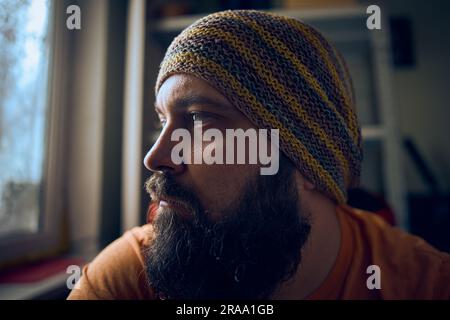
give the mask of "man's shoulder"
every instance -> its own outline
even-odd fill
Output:
[[[92,263],[97,262],[101,262],[112,263],[111,267],[115,267],[119,264],[123,264],[135,267],[136,268],[143,269],[145,263],[143,254],[146,248],[151,242],[154,236],[153,226],[149,224],[145,224],[145,225],[134,227],[126,232],[120,237],[114,241],[109,245],[96,257]]]
[[[361,246],[365,251],[366,261],[380,267],[382,277],[387,298],[450,298],[450,254],[438,250],[419,237],[415,236],[389,224],[379,217],[372,213],[344,206],[342,210],[346,217],[347,222],[353,226],[356,241],[362,242]]]
[[[153,238],[153,229],[151,225],[144,225],[139,227],[135,227],[126,232],[100,252],[93,261],[84,267],[83,271],[83,275],[80,282],[72,292],[69,298],[88,299],[144,299],[153,298],[148,285],[145,270],[144,251],[146,246],[150,243]]]
[[[450,261],[450,254],[438,250],[432,246],[423,239],[417,236],[411,234],[397,227],[391,225],[382,218],[373,213],[345,206],[343,210],[352,224],[357,226],[359,232],[359,236],[369,242],[373,251],[376,247],[387,252],[395,251],[402,249],[399,253],[404,256],[413,255],[417,258],[436,260],[443,262]]]
[[[129,242],[133,245],[136,245],[140,247],[144,247],[150,244],[154,236],[154,230],[152,225],[150,224],[145,224],[145,225],[134,227],[131,229],[125,232],[121,238],[128,241]]]

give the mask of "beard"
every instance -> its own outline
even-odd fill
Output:
[[[301,250],[307,240],[310,230],[310,224],[304,213],[299,213],[299,199],[294,177],[295,168],[285,156],[281,155],[279,172],[272,176],[259,176],[245,187],[239,200],[228,209],[221,213],[223,218],[216,222],[211,221],[196,195],[187,188],[178,184],[169,173],[154,173],[145,185],[154,200],[166,197],[173,199],[187,207],[192,215],[187,218],[172,208],[165,208],[158,214],[153,222],[155,234],[154,240],[144,251],[147,276],[151,288],[160,298],[179,299],[268,299],[282,282],[286,281],[294,275],[301,261]]]

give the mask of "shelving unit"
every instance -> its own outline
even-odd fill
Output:
[[[389,32],[386,22],[382,24],[382,30],[367,30],[366,25],[367,15],[364,8],[360,7],[338,9],[289,11],[281,10],[270,10],[272,12],[296,18],[302,20],[316,28],[340,50],[347,62],[352,75],[355,90],[358,116],[361,122],[365,153],[365,160],[363,161],[362,186],[371,191],[384,195],[388,202],[394,209],[398,225],[408,230],[404,181],[401,163],[401,147],[395,119],[396,117],[391,97],[390,86],[391,71],[389,41]],[[173,38],[183,29],[205,15],[192,15],[167,18],[156,21],[148,21],[146,28],[146,78],[145,88],[153,88],[161,60],[167,47]],[[151,146],[154,141],[154,134],[150,132],[144,132],[144,148]],[[153,90],[144,99],[145,105],[150,106],[154,104]],[[153,120],[151,112],[143,112],[147,122]]]

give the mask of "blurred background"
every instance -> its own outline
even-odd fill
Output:
[[[257,9],[275,12],[303,20],[320,30],[341,52],[347,61],[354,82],[358,115],[362,125],[364,145],[364,158],[361,188],[350,190],[349,204],[378,214],[392,224],[422,237],[439,249],[450,253],[450,90],[448,77],[450,70],[450,2],[443,0],[418,1],[396,0],[387,1],[329,0],[265,0],[261,1],[187,0],[0,0],[0,299],[61,299],[68,294],[66,268],[70,265],[81,266],[129,228],[145,223],[149,199],[142,186],[149,175],[142,163],[144,156],[156,139],[156,116],[153,111],[154,87],[159,65],[168,45],[181,30],[208,13],[228,9]],[[371,4],[380,7],[381,29],[368,29],[366,22],[371,14],[366,11]]]

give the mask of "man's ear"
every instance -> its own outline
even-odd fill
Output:
[[[298,170],[296,170],[295,175],[295,179],[297,183],[297,184],[300,188],[300,190],[312,191],[315,190],[315,185],[304,177]]]
[[[311,191],[315,190],[315,185],[311,182],[305,178],[303,178],[304,182],[304,187],[306,190]]]

